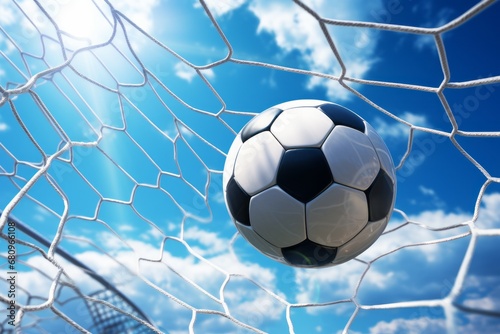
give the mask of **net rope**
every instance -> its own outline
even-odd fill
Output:
[[[480,236],[500,236],[500,228],[480,228],[476,225],[488,186],[500,182],[500,178],[490,174],[460,143],[458,138],[469,137],[499,138],[500,131],[468,131],[457,121],[444,90],[458,90],[500,83],[499,75],[466,81],[452,81],[443,34],[463,25],[496,2],[489,0],[481,1],[459,16],[437,27],[429,28],[383,23],[332,19],[322,16],[304,2],[296,0],[295,4],[315,18],[340,68],[340,74],[336,75],[237,57],[211,6],[200,0],[200,4],[227,50],[225,57],[211,63],[196,65],[142,28],[108,1],[100,5],[92,1],[111,27],[110,37],[96,45],[61,30],[46,5],[40,1],[32,2],[53,32],[48,33],[38,29],[35,20],[19,2],[12,2],[12,8],[27,21],[44,49],[38,53],[27,52],[16,40],[16,34],[0,24],[0,34],[10,50],[0,49],[1,62],[15,71],[17,76],[0,88],[0,116],[12,115],[10,138],[23,137],[30,147],[30,154],[21,154],[13,143],[1,142],[0,178],[9,190],[2,196],[0,226],[1,236],[2,276],[8,269],[8,226],[14,217],[51,242],[47,247],[18,228],[16,238],[18,275],[15,326],[9,326],[6,308],[10,301],[4,290],[0,290],[2,332],[49,333],[54,328],[63,328],[69,332],[117,333],[125,330],[162,333],[175,330],[171,324],[162,320],[168,312],[175,312],[190,333],[203,331],[214,318],[234,325],[235,331],[264,333],[258,322],[232,311],[234,296],[230,293],[235,285],[247,282],[253,287],[252,293],[263,294],[268,303],[283,308],[285,325],[290,333],[296,333],[295,310],[347,305],[353,305],[353,312],[341,326],[344,333],[349,331],[362,311],[371,310],[438,308],[443,310],[448,330],[454,332],[456,310],[498,317],[500,312],[468,306],[458,301]],[[245,271],[242,266],[228,267],[215,260],[186,234],[196,232],[215,224],[214,192],[221,189],[222,162],[229,146],[186,120],[196,114],[202,119],[235,136],[243,124],[259,111],[232,110],[211,81],[209,71],[229,64],[296,74],[334,81],[378,112],[405,126],[408,130],[406,151],[396,163],[398,171],[404,168],[412,154],[417,133],[431,134],[444,138],[483,175],[485,180],[477,193],[471,218],[436,228],[434,222],[415,221],[401,209],[395,209],[394,215],[403,222],[387,229],[383,236],[390,236],[409,226],[436,234],[431,240],[397,246],[367,261],[360,257],[353,261],[362,266],[350,297],[325,301],[301,303]],[[437,86],[370,80],[348,75],[348,66],[333,39],[331,26],[433,36],[443,76],[441,83]],[[377,261],[404,250],[447,243],[468,238],[468,243],[457,274],[447,293],[436,299],[364,304],[358,300],[359,289]],[[450,131],[414,124],[373,101],[357,89],[358,85],[376,86],[424,92],[435,94],[452,127]],[[169,78],[160,76],[135,49],[133,37],[148,41],[189,68],[219,103],[217,111],[195,107],[169,87]],[[117,125],[105,119],[82,91],[87,84],[115,100],[121,120],[132,113],[143,120],[148,132],[160,133],[172,149],[169,162],[159,161],[145,144],[132,121]],[[136,241],[119,226],[101,216],[108,206],[124,208],[128,215],[123,220],[138,221],[160,237],[146,253],[137,249]],[[102,255],[111,271],[98,273],[103,279],[130,298],[127,302],[95,280],[92,269],[79,267],[62,256],[59,249],[69,249],[76,245],[70,257],[86,252]],[[157,170],[156,178],[138,178],[128,162],[117,157],[105,141],[114,136],[134,147],[140,159]],[[82,159],[88,161],[97,155],[111,168],[129,185],[127,196],[113,195],[111,180],[93,180],[82,166]],[[171,221],[167,210],[161,223],[139,209],[137,194],[147,190],[165,199],[172,205],[174,215]],[[55,105],[48,101],[47,86],[63,101],[66,108],[72,108],[87,130],[87,136],[76,135]],[[132,284],[163,301],[165,309],[145,319],[133,310],[133,302],[142,308],[153,300],[141,301],[141,296],[127,293]],[[145,90],[160,102],[161,114],[172,120],[168,132],[132,96]],[[101,50],[107,50],[128,64],[142,80],[132,84],[118,77]],[[217,279],[216,289],[209,288],[200,277],[191,275],[179,263],[176,251],[188,258],[191,265],[202,267]],[[96,197],[95,206],[84,208],[85,214],[75,214],[75,187],[87,187]],[[112,83],[105,84],[80,68],[78,61],[82,54],[88,54]],[[88,234],[76,234],[77,228],[88,229],[99,226],[95,233],[105,232],[121,246],[107,249]],[[183,160],[186,154],[203,170],[204,182],[190,175]],[[235,262],[241,263],[235,247],[243,238],[236,233],[227,243],[227,251]],[[51,225],[24,218],[37,210],[57,223]],[[58,143],[49,145],[41,142],[43,132],[57,133]],[[58,173],[61,169],[81,180],[78,186],[64,180]],[[178,197],[181,190],[192,194],[195,204],[190,206]],[[171,286],[180,280],[188,292],[181,294]],[[152,275],[152,271],[169,274],[170,283]],[[188,294],[198,296],[205,304],[187,298]],[[33,123],[30,117],[47,121]],[[58,60],[50,59],[50,54],[58,54]],[[231,123],[233,118],[241,118],[242,122]],[[130,327],[126,327],[127,317],[132,319]],[[30,64],[35,61],[40,66],[35,69]],[[449,232],[444,238],[437,232]]]

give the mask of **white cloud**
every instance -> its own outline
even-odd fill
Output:
[[[168,240],[162,253],[159,247],[160,241],[155,245],[148,244],[137,240],[128,239],[124,240],[132,249],[124,247],[124,243],[119,242],[108,236],[101,236],[100,242],[107,251],[113,255],[112,257],[93,251],[89,251],[78,254],[77,258],[85,263],[89,263],[100,274],[106,277],[112,277],[116,280],[116,284],[120,283],[120,289],[131,295],[136,295],[143,299],[151,298],[152,302],[148,307],[154,314],[156,310],[164,309],[160,299],[155,298],[156,291],[151,295],[146,295],[130,278],[130,273],[139,273],[157,287],[193,306],[203,308],[217,308],[217,303],[207,298],[205,294],[196,289],[188,281],[197,284],[200,288],[218,298],[221,285],[226,277],[226,273],[237,273],[239,278],[233,278],[224,291],[226,298],[232,298],[231,311],[234,316],[238,315],[250,319],[266,319],[265,321],[276,319],[283,310],[284,306],[280,306],[264,291],[257,288],[254,294],[248,294],[239,283],[240,277],[245,277],[271,289],[276,289],[276,273],[255,263],[249,264],[240,262],[236,257],[228,252],[229,240],[221,237],[215,233],[205,231],[197,227],[193,227],[185,230],[185,239],[191,247],[192,251],[200,257],[184,252],[179,253],[172,250],[183,246],[181,242],[173,240]],[[140,257],[153,260],[158,260],[162,257],[161,262],[138,261]],[[262,305],[269,305],[269,312],[262,314]],[[210,262],[203,260],[205,255],[210,255]],[[162,312],[157,312],[160,317]]]
[[[420,185],[418,188],[419,191],[431,201],[432,201],[432,205],[443,208],[447,205],[446,204],[438,195],[435,190],[430,188],[423,185]]]
[[[438,228],[439,227],[451,226],[452,225],[469,221],[472,217],[472,215],[468,213],[458,212],[446,212],[440,209],[441,210],[427,210],[415,215],[410,215],[409,217],[411,221],[425,224],[426,226]]]
[[[27,20],[22,13],[12,1],[6,0],[0,0],[0,25],[8,29],[4,29],[18,45],[23,44],[25,45],[30,43],[37,44],[33,42],[33,38],[38,35],[32,24]],[[12,43],[2,34],[0,37],[0,47],[3,52],[8,55],[17,50],[13,43]],[[19,1],[18,5],[22,7],[27,13],[34,13],[36,10],[36,6],[34,2],[24,0],[26,1]],[[32,19],[35,23],[43,19],[38,15],[36,19]],[[0,70],[0,77],[6,73]],[[12,29],[11,26],[15,26],[15,29]]]
[[[211,309],[223,312],[222,304],[208,297],[208,294],[219,300],[221,287],[229,273],[234,273],[224,290],[224,296],[233,316],[240,320],[257,326],[270,321],[280,321],[284,314],[285,305],[264,290],[251,282],[253,281],[275,292],[277,278],[274,272],[255,263],[251,264],[242,263],[233,255],[227,252],[222,252],[208,261],[189,253],[188,249],[179,252],[179,247],[183,247],[182,241],[168,240],[162,253],[160,241],[154,245],[141,242],[137,240],[128,239],[118,242],[108,234],[100,236],[96,242],[106,253],[92,249],[76,254],[76,258],[90,267],[137,303],[145,313],[164,322],[166,307],[177,320],[178,330],[185,330],[191,318],[191,311],[175,303],[165,304],[167,298],[154,289],[147,289],[143,281],[137,278],[138,274],[150,281],[152,285],[183,302],[200,309]],[[27,299],[22,290],[43,298],[32,302],[41,304],[46,301],[50,287],[56,277],[57,269],[44,258],[36,254],[26,261],[19,284],[20,295],[18,301],[22,305]],[[70,279],[85,293],[91,293],[103,287],[76,267],[57,256],[58,262],[62,264]],[[228,249],[229,240],[197,228],[192,228],[186,231],[186,239],[195,238],[201,244],[209,249]],[[227,322],[222,318],[218,319],[215,324],[209,325],[212,320],[200,318],[201,326],[217,326]],[[140,257],[149,259],[162,262],[139,261]],[[27,266],[39,269],[30,271],[26,270]],[[85,322],[84,318],[74,318],[78,322]],[[124,247],[125,242],[130,247]]]
[[[420,185],[419,188],[420,192],[425,195],[430,196],[435,196],[436,194],[434,190],[430,188],[426,187],[422,185]]]
[[[438,239],[445,238],[461,234],[467,231],[466,227],[435,232],[427,228],[442,228],[466,222],[470,220],[473,215],[459,212],[446,212],[441,209],[436,210],[427,210],[415,215],[410,215],[408,219],[417,224],[422,224],[427,227],[411,224],[390,233],[381,236],[377,242],[359,257],[363,259],[373,259],[390,252],[400,247],[425,242],[429,242]],[[437,244],[409,248],[416,253],[415,256],[423,256],[427,262],[433,262],[452,255],[452,250],[448,249],[444,250]],[[398,217],[393,217],[389,225],[386,230],[402,225],[404,221]],[[439,248],[440,253],[436,252]]]
[[[435,333],[436,334],[446,332],[446,325],[445,320],[441,319],[437,319],[426,317],[420,317],[422,318],[410,319],[394,319],[389,322],[383,321],[379,322],[374,326],[370,330],[370,334],[402,333],[413,334],[427,333],[431,334]]]
[[[385,121],[380,117],[376,117],[370,124],[372,125],[380,136],[386,139],[389,138],[401,138],[408,137],[410,128],[402,123],[392,124]]]
[[[351,261],[336,267],[326,268],[319,270],[310,270],[300,269],[295,272],[295,282],[298,288],[295,298],[300,303],[323,302],[322,296],[327,296],[328,299],[337,298],[341,299],[350,297],[358,281],[361,274],[365,267],[356,261]],[[307,312],[314,312],[318,309],[310,308]]]
[[[483,229],[492,228],[500,228],[500,193],[492,193],[490,194],[485,194],[482,199],[480,211],[476,226]]]
[[[252,263],[242,262],[237,259],[234,255],[225,253],[209,259],[210,261],[219,267],[227,272],[240,274],[254,281],[267,288],[271,288],[275,287],[276,281],[276,273],[272,270],[268,268],[265,268],[260,265],[256,263]]]
[[[219,237],[215,232],[211,232],[203,230],[197,227],[191,227],[184,232],[184,237],[188,242],[200,244],[201,247],[192,246],[194,250],[198,253],[203,256],[211,255],[223,252],[228,250],[228,240]]]
[[[224,297],[233,317],[252,325],[259,325],[263,322],[276,320],[284,310],[284,306],[266,292],[253,284],[248,279],[273,290],[276,288],[276,276],[274,272],[255,263],[242,263],[233,255],[226,252],[210,258],[210,263],[198,259],[192,256],[177,257],[169,253],[164,254],[163,262],[187,279],[198,285],[207,292],[218,298],[221,286],[226,277],[226,273],[237,273],[238,275],[231,278],[224,290]],[[151,279],[154,284],[176,297],[196,307],[207,308],[218,306],[222,310],[220,305],[210,300],[183,280],[172,280],[171,275],[165,267],[159,266],[141,266],[141,274]],[[199,235],[208,246],[224,242],[226,248],[230,240],[215,237],[209,233],[201,233],[192,231],[188,233],[192,236]],[[158,304],[155,308],[163,309],[163,306]]]
[[[248,0],[205,0],[206,5],[207,5],[211,12],[215,17],[220,17],[231,12],[232,11],[242,6]],[[197,0],[194,5],[195,8],[201,8],[201,5]]]
[[[399,122],[395,124],[392,122],[390,123],[379,117],[376,117],[371,123],[379,135],[386,139],[395,138],[404,138],[409,136],[410,127],[409,126]],[[407,111],[400,115],[400,118],[414,125],[426,127],[430,125],[425,115],[421,114],[417,114]]]
[[[195,135],[192,130],[188,129],[187,127],[180,123],[171,123],[171,126],[163,131],[163,132],[170,140],[174,140],[174,138],[178,135],[182,135],[183,138],[187,138],[187,139],[191,138]]]
[[[379,322],[374,326],[370,328],[370,334],[402,333],[409,334],[418,334],[422,333],[437,334],[450,332],[467,333],[496,333],[498,330],[498,320],[495,318],[472,314],[464,314],[459,321],[455,321],[454,328],[447,328],[446,319],[433,318],[429,317],[424,317],[409,319],[398,318],[390,321],[383,321]]]
[[[460,324],[456,325],[456,332],[463,333],[498,333],[498,317],[491,317],[480,315],[472,314],[468,314],[463,316],[467,323],[462,325]]]
[[[15,9],[15,5],[9,0],[0,0],[0,11],[3,15],[0,15],[0,26],[4,26],[12,24],[16,22]]]
[[[431,2],[417,3],[413,8],[413,12],[422,17],[424,21],[420,23],[420,26],[425,27],[433,28],[437,28],[447,23],[450,19],[454,12],[453,8],[444,7],[440,9],[435,8],[435,4]]]
[[[189,82],[191,82],[193,79],[197,74],[195,70],[186,64],[182,62],[178,62],[174,67],[175,73],[178,77],[185,80]]]
[[[367,266],[357,261],[350,261],[337,266],[316,270],[296,270],[295,282],[298,290],[295,296],[298,303],[320,303],[335,300],[349,299],[354,295],[356,288],[363,273]],[[376,289],[385,289],[389,286],[396,286],[398,281],[397,270],[378,271],[374,268],[370,268],[369,275],[365,276],[363,280],[363,284],[367,284]],[[350,305],[338,305],[334,310],[339,314],[351,311]],[[324,311],[320,308],[308,308],[307,313],[314,314]]]
[[[192,81],[198,74],[195,69],[191,67],[183,62],[179,62],[174,65],[175,74],[180,78],[190,83],[192,82]],[[202,74],[207,78],[212,79],[215,77],[215,72],[211,69],[203,69],[205,70],[201,70]]]
[[[267,77],[263,77],[261,81],[262,84],[267,86],[270,88],[274,89],[277,87],[277,83],[275,79],[275,72],[271,72],[269,76]]]
[[[112,1],[112,5],[139,26],[147,32],[152,33],[155,25],[155,22],[152,18],[157,6],[160,5],[160,0],[146,0],[142,1],[128,0],[122,0],[118,1]]]
[[[406,111],[401,116],[401,118],[412,124],[420,126],[428,126],[429,124],[425,115],[423,114],[417,114]]]
[[[420,35],[416,37],[414,44],[415,48],[420,51],[426,49],[426,48],[431,49],[436,49],[435,38],[431,35]]]
[[[126,224],[124,224],[119,226],[118,230],[122,232],[129,232],[134,230],[134,227],[130,225]]]
[[[28,267],[35,268],[43,268],[43,274],[40,272],[35,270],[27,271],[18,269],[18,275],[23,278],[18,286],[22,288],[18,289],[20,293],[18,297],[22,296],[35,295],[48,298],[48,292],[51,284],[58,271],[54,265],[41,256],[33,256],[24,263],[24,268]],[[23,298],[19,298],[18,303],[22,304],[28,302]],[[18,257],[18,262],[25,259]]]
[[[464,306],[474,309],[481,310],[500,310],[500,285],[499,287],[500,278],[492,272],[489,276],[481,272],[477,275],[469,273],[467,276],[461,291],[462,291],[459,299]]]
[[[33,218],[35,220],[39,222],[45,222],[51,215],[51,213],[47,210],[41,206],[36,206],[34,211]],[[2,124],[4,123],[0,123],[0,129]],[[1,132],[1,128],[0,130]]]
[[[259,18],[258,33],[266,32],[273,36],[276,44],[286,53],[294,51],[299,53],[309,70],[336,75],[340,75],[340,66],[317,21],[307,12],[292,2],[272,2],[261,0],[250,1],[249,9]],[[377,42],[377,33],[373,31],[366,31],[359,29],[328,28],[347,68],[347,75],[355,77],[363,77],[377,60],[373,55]],[[381,5],[379,1],[373,1],[369,3],[356,1],[344,2],[336,2],[335,7],[325,1],[309,1],[316,12],[323,17],[337,19],[356,19],[361,20],[369,18],[370,9],[377,8]],[[348,92],[335,81],[313,76],[306,86],[310,89],[321,87],[325,89],[329,97],[333,99],[349,99]]]
[[[150,227],[148,231],[147,232],[142,234],[143,239],[146,240],[154,240],[158,241],[162,239],[165,235],[158,229],[154,227]],[[177,226],[177,224],[170,222],[166,224],[168,232],[169,231],[174,231]]]
[[[415,15],[422,15],[425,21],[421,25],[425,27],[439,27],[449,22],[450,18],[453,13],[453,10],[449,8],[443,8],[437,12],[433,6],[431,2],[424,4],[414,6],[414,11],[418,11],[423,12]],[[417,50],[421,51],[427,49],[435,51],[436,49],[436,45],[435,40],[433,35],[418,35],[414,42],[414,46]],[[447,37],[446,33],[444,36]]]
[[[262,323],[266,321],[275,321],[281,318],[285,309],[285,305],[265,291],[247,284],[243,284],[246,282],[237,282],[235,287],[234,287],[228,292],[225,295],[230,305],[231,314],[232,314],[245,322],[257,327],[262,326]]]
[[[217,190],[215,191],[209,196],[211,196],[211,200],[215,202],[216,203],[220,204],[224,204],[225,202],[224,194],[222,190]]]
[[[481,297],[483,298],[468,299],[463,302],[464,305],[468,307],[473,309],[484,310],[498,310],[500,306],[500,299],[496,299],[491,297]]]

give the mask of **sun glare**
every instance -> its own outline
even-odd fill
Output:
[[[52,9],[54,19],[58,25],[59,29],[72,37],[90,40],[93,44],[105,41],[111,33],[112,27],[108,20],[112,21],[108,8],[102,8],[102,13],[94,2],[86,1],[71,1],[63,0],[56,2]]]

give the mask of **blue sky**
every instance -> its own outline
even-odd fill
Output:
[[[443,92],[460,130],[472,134],[489,131],[493,136],[457,135],[456,142],[471,156],[469,160],[448,137],[415,129],[412,151],[397,171],[398,185],[396,209],[384,235],[357,260],[324,270],[296,270],[263,257],[236,233],[223,202],[221,173],[226,153],[236,133],[255,114],[283,101],[302,98],[329,100],[347,106],[373,125],[388,145],[397,166],[407,151],[410,127],[396,120],[449,134],[454,128],[436,93],[346,81],[379,110],[332,80],[265,67],[242,64],[236,60],[259,62],[338,76],[341,68],[316,21],[304,10],[290,1],[236,0],[206,2],[224,35],[223,39],[197,1],[112,1],[123,14],[111,44],[105,43],[113,32],[105,18],[111,19],[108,5],[98,2],[104,17],[95,6],[63,2],[48,4],[47,11],[65,33],[58,36],[54,27],[32,1],[0,1],[0,88],[9,90],[26,83],[33,75],[73,59],[58,71],[41,76],[33,90],[43,103],[41,108],[33,94],[12,95],[13,105],[37,145],[23,132],[8,103],[0,105],[0,208],[4,208],[41,167],[44,158],[57,154],[46,173],[27,191],[31,198],[19,201],[11,212],[49,240],[54,239],[65,213],[62,247],[115,284],[155,321],[158,326],[169,333],[185,333],[192,318],[192,309],[229,312],[233,319],[268,333],[290,332],[285,308],[291,304],[290,317],[295,333],[340,333],[351,319],[350,333],[442,333],[449,329],[472,333],[499,331],[499,319],[444,306],[451,295],[458,304],[497,313],[500,309],[500,273],[492,254],[497,252],[500,233],[500,187],[494,181],[484,191],[477,220],[471,223],[479,191],[487,180],[485,173],[498,180],[500,169],[495,151],[499,143],[499,67],[500,47],[495,28],[500,6],[495,3],[466,23],[442,35],[452,82],[457,83],[491,77],[496,80],[492,84],[465,88],[448,88]],[[327,26],[347,69],[347,77],[437,88],[443,80],[443,71],[433,36],[364,28]],[[324,18],[438,28],[473,7],[478,1],[447,2],[443,1],[308,1],[304,3]],[[57,269],[36,252],[22,257],[18,268],[24,289],[46,298],[51,281],[29,267],[40,267],[53,278]],[[193,328],[199,332],[249,332],[245,328],[221,316],[198,312]],[[68,263],[64,269],[85,293],[94,292],[98,285]],[[74,311],[79,308],[61,305],[61,309],[84,327],[89,325],[88,315]],[[27,322],[51,313],[47,310],[25,315]],[[49,320],[43,325],[50,329],[67,324]],[[64,53],[57,41],[60,37],[67,47]],[[484,173],[471,163],[472,158],[483,167]],[[68,288],[62,296],[72,296]],[[26,20],[21,9],[33,20]]]

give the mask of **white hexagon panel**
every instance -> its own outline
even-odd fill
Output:
[[[379,159],[371,142],[365,134],[354,129],[344,126],[336,126],[325,141],[322,148],[333,174],[334,182],[338,183],[364,191],[368,188],[376,177],[380,169]]]
[[[362,230],[368,221],[368,206],[365,194],[361,191],[338,184],[334,184],[306,205],[306,209],[307,233],[310,240],[321,245],[336,247],[340,246],[351,239]]]
[[[305,213],[305,208],[304,204],[290,196],[278,186],[274,186],[259,193],[251,198],[249,210],[250,223],[253,229],[264,239],[276,247],[288,247],[297,244],[306,239]]]
[[[309,107],[300,107],[286,110],[282,112],[272,125],[271,131],[282,145],[286,148],[313,147],[320,147],[323,142],[333,127],[333,123],[328,116],[317,108]]]
[[[338,248],[337,254],[335,259],[334,264],[340,264],[349,260],[361,254],[373,244],[379,237],[383,232],[387,224],[388,219],[385,218],[375,222],[369,222],[363,230],[351,240]]]
[[[238,153],[238,157],[234,167],[234,177],[236,181],[247,194],[252,195],[275,184],[278,167],[282,156],[284,152],[283,148],[273,135],[269,131],[265,131],[254,136],[249,139],[242,144]]]

